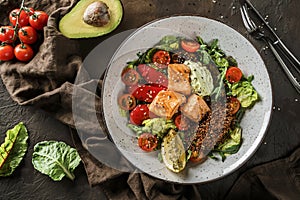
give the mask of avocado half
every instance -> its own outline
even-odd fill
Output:
[[[112,31],[120,24],[123,14],[123,9],[120,0],[81,0],[76,4],[74,8],[61,19],[59,23],[59,29],[61,33],[65,36],[69,38],[87,38],[96,37],[107,34]],[[83,21],[83,15],[87,7],[91,4],[98,1],[101,1],[107,5],[109,10],[110,17],[110,21],[103,26],[99,27],[93,26],[88,24]]]

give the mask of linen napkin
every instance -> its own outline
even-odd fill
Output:
[[[90,147],[92,151],[108,152],[118,161],[119,165],[128,168],[130,164],[118,151],[106,137],[104,140],[98,140],[93,133],[102,130],[106,131],[102,124],[101,105],[101,80],[91,80],[88,74],[82,68],[82,58],[80,54],[77,41],[68,39],[57,30],[59,19],[71,9],[79,0],[43,0],[39,1],[31,0],[25,1],[25,6],[32,7],[37,10],[43,10],[50,14],[47,27],[44,28],[40,46],[34,58],[29,63],[23,63],[15,61],[3,62],[0,68],[0,74],[3,82],[12,99],[21,105],[31,105],[42,109],[50,113],[63,123],[69,126],[74,138],[74,143],[84,163],[88,179],[91,186],[99,186],[105,193],[109,199],[183,199],[200,198],[200,197],[194,186],[188,185],[184,186],[165,182],[141,173],[129,173],[125,171],[114,169],[100,162],[86,149]],[[21,1],[0,1],[1,24],[8,24],[7,16],[11,10],[20,6]],[[97,146],[89,147],[80,140],[75,128],[86,131],[86,135],[79,136],[88,140],[90,136],[97,141]],[[76,101],[76,104],[80,106],[81,112],[84,116],[76,115],[75,117],[72,111],[72,101]],[[94,123],[89,120],[89,114],[96,114],[100,123]],[[89,90],[97,85],[99,94]],[[76,85],[74,83],[78,72],[82,80],[77,80]],[[80,118],[81,123],[75,125],[75,119]],[[73,97],[74,93],[80,93],[81,96]],[[95,104],[91,104],[91,99],[94,99]]]

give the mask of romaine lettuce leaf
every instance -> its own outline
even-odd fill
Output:
[[[44,142],[37,143],[34,147],[34,152],[32,156],[32,163],[35,169],[42,173],[47,175],[55,181],[60,181],[65,176],[73,181],[75,179],[75,175],[73,173],[75,169],[80,163],[81,159],[76,149],[72,148],[68,145],[63,142],[51,141],[42,141]]]

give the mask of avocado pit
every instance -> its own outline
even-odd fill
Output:
[[[87,24],[97,27],[101,27],[109,23],[110,19],[109,8],[104,2],[100,1],[98,1],[91,3],[85,10],[83,16],[83,21]]]

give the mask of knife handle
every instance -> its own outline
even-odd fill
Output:
[[[270,40],[266,40],[266,41],[268,44],[268,45],[278,61],[282,67],[282,68],[286,74],[289,80],[295,88],[300,95],[300,85],[299,83],[293,75],[283,60],[278,52],[273,45],[273,44]]]

